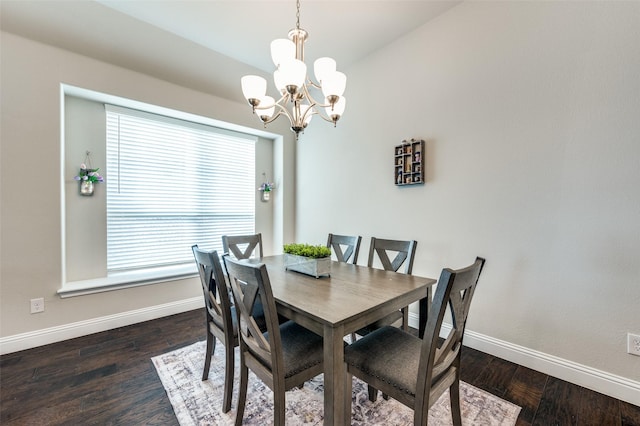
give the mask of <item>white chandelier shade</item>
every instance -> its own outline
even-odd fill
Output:
[[[346,86],[346,76],[344,73],[336,71],[326,76],[322,83],[322,90],[323,94],[327,97],[334,96],[342,96],[345,90]]]
[[[307,66],[304,61],[304,45],[308,35],[306,31],[300,28],[299,19],[300,0],[297,0],[297,27],[288,33],[289,39],[276,39],[271,42],[271,57],[276,69],[273,74],[274,84],[281,97],[277,100],[267,95],[267,81],[260,76],[250,75],[242,77],[241,82],[243,94],[255,113],[265,125],[284,115],[290,120],[292,130],[297,138],[310,122],[313,115],[318,115],[326,121],[336,124],[343,114],[346,104],[346,100],[343,95],[346,88],[346,75],[336,70],[336,61],[328,57],[321,57],[314,62],[314,72],[316,83],[307,76]],[[318,90],[322,102],[318,102],[310,93]]]
[[[305,84],[307,67],[305,63],[300,60],[294,58],[285,60],[280,64],[279,69],[281,73],[282,82],[285,84],[285,88],[292,94],[296,94],[301,87]]]
[[[317,79],[321,84],[329,74],[336,72],[336,61],[329,57],[324,57],[317,59],[314,63],[314,73]]]
[[[246,99],[258,99],[266,94],[266,89],[267,83],[265,79],[261,77],[253,75],[249,75],[242,77],[241,82],[243,93]]]
[[[273,115],[275,111],[275,101],[273,97],[268,96],[264,96],[260,98],[260,105],[263,106],[259,113],[260,118],[264,120],[263,116],[267,119]]]
[[[287,39],[276,39],[271,42],[271,56],[275,66],[278,67],[284,60],[291,59],[295,59],[295,44],[291,40]]]

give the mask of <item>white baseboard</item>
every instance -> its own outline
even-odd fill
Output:
[[[468,329],[465,330],[464,345],[489,354],[560,379],[636,405],[640,405],[640,382],[606,372],[551,355],[484,335]],[[409,324],[417,329],[419,323],[417,314],[410,313]],[[445,335],[452,328],[445,323],[441,334]]]
[[[34,331],[6,337],[0,338],[0,354],[4,354],[32,348],[87,335],[129,325],[204,307],[203,297],[195,297],[193,298],[121,313]]]
[[[465,333],[464,345],[532,369],[636,405],[640,404],[640,382],[635,381],[554,356],[484,335],[467,329]],[[158,318],[204,307],[201,296],[179,301],[63,325],[6,337],[0,339],[0,354],[10,353],[108,330]],[[418,314],[410,313],[409,323],[413,327],[418,327]],[[445,333],[450,330],[443,327]]]

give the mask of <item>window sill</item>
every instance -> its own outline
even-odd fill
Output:
[[[65,298],[98,293],[160,283],[193,277],[197,275],[197,270],[195,264],[184,264],[175,266],[147,269],[139,271],[133,271],[113,273],[106,277],[64,283],[61,289],[57,293],[61,298]]]

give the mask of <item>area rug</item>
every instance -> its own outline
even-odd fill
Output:
[[[238,368],[238,352],[236,349],[236,369],[232,408],[227,414],[222,412],[224,365],[224,347],[218,343],[213,357],[208,380],[201,380],[206,345],[204,341],[152,358],[152,360],[173,407],[177,419],[181,426],[202,425],[233,425],[237,406]],[[520,407],[463,382],[460,389],[463,424],[478,426],[513,426],[516,422]],[[385,400],[380,396],[374,404],[368,400],[366,384],[354,377],[351,425],[409,425],[413,423],[413,411],[393,399]],[[323,425],[323,377],[321,375],[305,383],[303,389],[294,389],[286,393],[286,411],[287,425]],[[246,406],[243,424],[264,426],[273,423],[273,393],[250,371]],[[429,414],[429,426],[452,425],[448,391],[432,407]]]

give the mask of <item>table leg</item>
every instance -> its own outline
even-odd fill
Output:
[[[346,383],[345,379],[346,374],[344,362],[344,347],[343,343],[344,327],[338,327],[334,328],[328,325],[324,325],[324,332],[324,425],[346,425],[350,424],[350,418],[346,421],[346,398],[345,391]],[[350,405],[350,394],[349,396],[349,407]]]
[[[427,297],[419,300],[419,321],[418,336],[422,339],[424,335],[426,327],[428,316],[428,309],[431,302],[431,286],[428,290]]]

